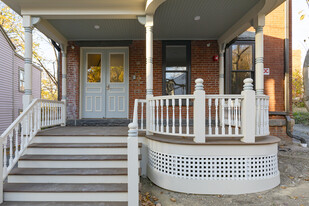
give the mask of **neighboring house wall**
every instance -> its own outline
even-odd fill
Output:
[[[15,50],[10,41],[5,34],[4,35],[1,27],[0,36],[0,89],[0,133],[1,135],[18,116],[23,107],[22,104],[22,97],[24,93],[19,91],[19,69],[24,67],[24,58],[16,53]],[[34,98],[41,98],[41,70],[38,66],[33,66],[32,71],[32,92]]]
[[[0,133],[1,133],[12,123],[13,117],[13,81],[12,83],[13,69],[14,55],[15,53],[12,47],[12,46],[7,39],[7,37],[0,30]]]

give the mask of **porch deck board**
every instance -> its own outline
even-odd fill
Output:
[[[128,136],[128,127],[118,126],[101,127],[101,126],[68,126],[64,127],[56,127],[43,130],[38,133],[37,136]]]

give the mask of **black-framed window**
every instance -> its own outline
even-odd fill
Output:
[[[191,67],[191,46],[190,41],[163,41],[162,50],[162,54],[163,66],[162,70],[163,80],[163,92],[162,90],[163,95],[177,95],[190,94],[190,85],[191,73],[190,75]]]
[[[226,93],[235,94],[240,94],[243,89],[243,80],[246,78],[250,78],[254,79],[255,75],[255,46],[254,41],[237,41],[230,45],[227,50],[226,55],[226,64],[227,68],[226,77]]]
[[[25,73],[23,68],[19,68],[19,74],[17,75],[19,75],[18,79],[19,77],[18,86],[19,92],[24,92],[25,90],[24,83],[25,85]]]

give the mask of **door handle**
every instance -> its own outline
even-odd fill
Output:
[[[110,89],[110,85],[108,83],[106,86],[106,90],[109,90]]]

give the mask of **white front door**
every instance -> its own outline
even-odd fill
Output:
[[[128,74],[128,49],[121,49],[83,49],[82,82],[82,118],[128,118],[128,81],[129,83]]]

